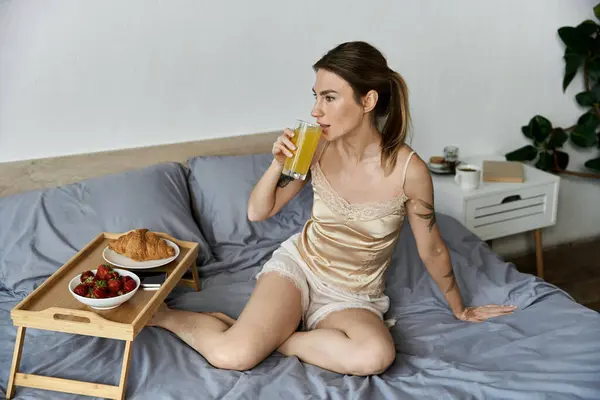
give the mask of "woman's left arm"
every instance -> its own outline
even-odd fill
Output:
[[[506,306],[490,305],[478,307],[464,307],[452,265],[449,252],[440,234],[436,220],[432,179],[426,164],[418,157],[413,157],[406,174],[406,179],[404,187],[405,193],[409,199],[406,204],[408,217],[417,245],[419,255],[432,278],[444,295],[454,315],[459,319],[474,322],[481,322],[489,318],[509,314],[514,311],[515,306]]]

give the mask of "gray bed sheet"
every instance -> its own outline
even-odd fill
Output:
[[[600,314],[577,304],[563,291],[531,275],[519,273],[513,265],[505,262],[455,220],[440,213],[438,219],[442,235],[448,244],[459,285],[466,304],[509,303],[519,307],[515,314],[478,324],[459,321],[452,316],[442,296],[419,259],[408,221],[404,227],[389,270],[386,291],[391,298],[391,308],[386,318],[397,318],[397,324],[391,328],[398,354],[392,366],[381,375],[369,377],[345,376],[303,363],[294,357],[285,357],[275,352],[252,370],[240,372],[215,369],[205,359],[168,331],[155,327],[145,328],[134,342],[127,388],[128,399],[377,399],[600,399]],[[90,380],[107,384],[118,384],[123,346],[120,341],[28,329],[26,335],[20,371],[71,379]],[[201,292],[190,292],[179,288],[169,299],[169,305],[174,308],[199,311],[222,311],[234,317],[239,315],[255,284],[254,275],[261,269],[259,265],[232,272],[221,272],[205,277]],[[0,291],[0,391],[5,394],[16,331],[10,320],[10,311],[21,298],[8,291]],[[14,399],[85,399],[89,397],[18,387]]]

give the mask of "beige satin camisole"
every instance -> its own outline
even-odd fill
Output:
[[[390,200],[356,204],[349,203],[335,192],[320,167],[318,160],[311,169],[314,198],[312,216],[306,223],[298,238],[297,245],[300,254],[312,272],[324,282],[354,293],[377,295],[382,293],[385,285],[384,276],[388,266],[406,214],[405,203],[409,198],[404,194]],[[402,175],[402,186],[404,186],[406,169],[414,151],[406,159]]]

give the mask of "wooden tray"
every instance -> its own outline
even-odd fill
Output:
[[[96,269],[98,265],[106,263],[101,254],[111,238],[115,239],[126,233],[101,233],[15,307],[11,312],[13,323],[18,328],[11,371],[7,388],[6,398],[11,399],[16,386],[22,386],[117,399],[124,399],[131,344],[168,295],[178,283],[200,289],[198,274],[195,264],[199,249],[199,243],[178,240],[164,233],[154,232],[159,236],[172,241],[180,247],[180,254],[174,261],[162,267],[150,270],[167,272],[167,278],[159,290],[147,291],[140,287],[132,298],[115,309],[103,311],[93,309],[75,299],[68,290],[68,284],[74,276],[87,270]],[[37,375],[18,373],[24,337],[26,328],[32,328],[122,340],[126,342],[121,375],[119,386],[104,385]],[[188,281],[180,279],[191,266],[193,279]]]

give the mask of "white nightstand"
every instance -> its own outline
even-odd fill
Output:
[[[536,245],[537,275],[543,278],[543,261],[541,229],[555,224],[557,208],[560,177],[524,164],[525,182],[517,183],[482,182],[477,190],[463,191],[454,180],[454,175],[442,175],[432,174],[434,189],[435,210],[455,218],[484,241],[533,230]],[[497,155],[482,155],[461,159],[461,162],[482,166],[483,160],[504,160],[504,157]]]

